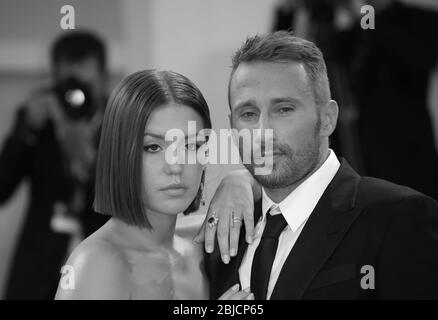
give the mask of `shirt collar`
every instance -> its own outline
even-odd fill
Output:
[[[328,157],[322,165],[310,176],[305,180],[293,191],[284,199],[278,204],[284,217],[292,231],[295,232],[308,218],[316,206],[320,198],[340,167],[340,164],[334,151],[330,149],[330,152]],[[265,192],[264,188],[262,188],[262,219],[264,220],[267,212],[272,205],[276,205]]]

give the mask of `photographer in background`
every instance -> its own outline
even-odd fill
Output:
[[[23,179],[27,178],[30,183],[30,201],[9,273],[5,299],[53,299],[60,275],[60,269],[68,252],[72,239],[85,237],[103,224],[108,219],[93,212],[91,203],[94,177],[94,166],[100,125],[106,100],[106,88],[107,76],[105,47],[103,42],[93,34],[85,32],[73,32],[65,34],[55,41],[51,51],[52,85],[36,91],[18,110],[13,128],[6,141],[0,155],[0,203],[7,201]]]

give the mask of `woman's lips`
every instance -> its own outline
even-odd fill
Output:
[[[166,189],[162,191],[171,196],[180,196],[184,195],[187,189],[185,188],[177,188],[173,189]]]
[[[174,184],[176,185],[171,185],[161,189],[161,191],[162,191],[168,195],[173,196],[179,196],[184,195],[188,188],[184,185],[180,184]]]
[[[271,151],[273,152],[261,153],[257,154],[257,158],[263,158],[279,156],[284,155],[284,153],[279,151]]]

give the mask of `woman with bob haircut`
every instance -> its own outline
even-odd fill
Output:
[[[175,72],[167,71],[146,70],[131,74],[121,81],[112,93],[105,111],[102,128],[97,163],[94,207],[97,212],[112,216],[109,221],[84,241],[73,251],[66,264],[68,272],[63,273],[55,299],[208,299],[208,285],[203,268],[201,246],[195,246],[192,241],[175,236],[176,219],[179,213],[187,214],[198,209],[202,198],[205,167],[199,163],[191,164],[178,162],[174,163],[166,160],[166,150],[171,142],[165,141],[165,133],[172,129],[182,130],[185,134],[184,141],[177,141],[177,152],[196,153],[200,146],[187,136],[189,121],[195,121],[197,131],[211,128],[209,108],[199,89],[187,78]],[[253,299],[253,295],[235,285],[222,295],[221,299]]]

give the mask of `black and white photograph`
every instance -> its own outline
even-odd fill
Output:
[[[290,301],[274,306],[292,308],[291,300],[438,300],[438,0],[0,0],[0,300],[51,300],[55,306],[62,300],[165,300],[147,306],[167,319],[226,318],[271,319],[275,311],[271,300]]]

